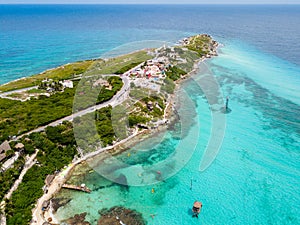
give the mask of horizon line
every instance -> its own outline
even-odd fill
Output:
[[[265,5],[300,5],[300,3],[0,3],[0,5],[220,5],[224,6],[229,5],[238,5],[236,6],[242,5],[247,6],[251,6],[260,5],[258,6]]]

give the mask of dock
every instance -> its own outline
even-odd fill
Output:
[[[89,193],[92,191],[87,187],[85,186],[79,186],[68,184],[63,184],[63,186],[61,187],[68,189],[81,191]]]

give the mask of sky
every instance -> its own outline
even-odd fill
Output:
[[[300,4],[300,0],[243,0],[206,0],[184,0],[186,1],[180,0],[0,0],[0,4]]]

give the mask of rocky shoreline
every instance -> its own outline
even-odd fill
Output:
[[[97,222],[95,221],[97,225],[101,225],[105,224],[114,225],[126,224],[131,225],[146,225],[146,223],[141,214],[134,210],[128,209],[120,206],[116,206],[109,209],[103,209],[98,211],[100,218]],[[75,214],[73,217],[69,218],[62,222],[69,225],[91,225],[91,223],[87,221],[85,221],[85,218],[87,214],[87,212],[86,212],[79,214]]]
[[[83,158],[79,159],[69,166],[63,180],[59,182],[58,188],[55,189],[51,195],[48,195],[48,200],[52,199],[57,192],[59,192],[63,184],[69,180],[75,167],[83,165],[87,163],[92,163],[94,167],[108,156],[102,152],[107,152],[111,155],[116,155],[121,153],[127,150],[131,147],[145,139],[150,137],[158,132],[161,132],[165,130],[170,126],[175,123],[178,118],[174,112],[175,97],[174,94],[168,97],[167,106],[164,117],[168,122],[168,124],[164,123],[154,129],[143,130],[135,133],[129,137],[112,146],[91,153],[87,155]],[[218,43],[213,40],[210,46],[209,53],[201,57],[197,60],[195,60],[194,65],[192,70],[184,76],[175,82],[177,91],[179,89],[182,82],[187,78],[191,76],[196,74],[199,69],[199,63],[207,59],[218,55],[217,53]],[[125,216],[128,214],[131,215],[132,211],[121,207],[114,207],[107,211],[100,211],[101,219],[100,217],[101,224],[114,224],[123,224],[115,218],[112,221],[112,216],[121,217],[115,213],[120,213]],[[86,225],[91,224],[85,220],[85,213],[79,215],[77,214],[72,218],[63,222],[67,222],[67,224],[81,224]],[[43,221],[46,221],[46,214],[54,221],[53,214],[57,209],[67,203],[69,201],[63,201],[55,205],[55,211],[53,208],[49,209],[48,208],[49,212],[43,215]],[[184,46],[188,44],[191,37],[182,41]],[[40,209],[35,208],[34,213],[34,219]],[[143,225],[144,224],[141,220],[140,222],[130,223],[124,223],[127,224],[139,224]],[[96,156],[98,157],[96,165],[92,158]],[[208,34],[207,37],[211,38]],[[44,195],[43,197],[39,200],[43,199]],[[73,221],[78,221],[77,223]],[[123,220],[127,221],[126,219]]]

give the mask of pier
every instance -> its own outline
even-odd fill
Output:
[[[84,185],[79,186],[68,184],[63,184],[63,186],[61,187],[68,189],[81,191],[85,192],[90,193],[91,191],[89,188]]]

